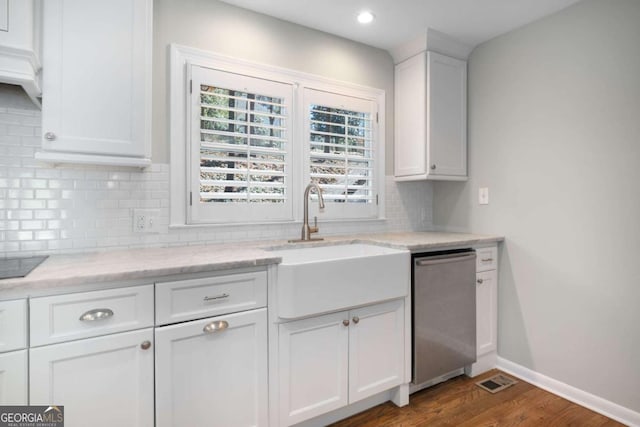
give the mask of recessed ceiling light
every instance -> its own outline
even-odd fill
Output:
[[[367,11],[363,11],[358,14],[357,18],[358,22],[362,24],[366,24],[371,23],[374,19],[375,17],[371,12]]]

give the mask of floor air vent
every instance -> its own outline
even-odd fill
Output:
[[[509,387],[518,382],[513,379],[501,374],[497,374],[497,375],[476,383],[479,387],[491,393],[496,393]]]

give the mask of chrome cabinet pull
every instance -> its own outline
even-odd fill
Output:
[[[430,168],[432,169],[430,170],[435,170],[436,168],[436,164],[432,164]]]
[[[151,347],[151,342],[147,340],[146,340],[142,342],[140,346],[143,350],[147,350],[148,349]]]
[[[484,279],[481,278],[477,279],[477,283],[480,284],[484,283],[483,282],[483,280]]]
[[[350,322],[348,319],[346,319],[342,321],[342,323],[345,327],[348,326],[349,326]]]
[[[44,138],[48,141],[55,141],[57,137],[56,137],[55,133],[51,132],[47,132],[44,134]]]
[[[492,262],[493,260],[493,258],[484,258],[480,260],[483,262]]]
[[[221,320],[223,321],[214,321],[204,326],[203,331],[205,333],[212,333],[222,331],[228,328],[229,325],[227,321]]]
[[[79,321],[94,321],[103,320],[111,317],[115,314],[111,309],[105,308],[97,308],[99,309],[94,309],[86,312],[80,316]]]
[[[354,323],[354,324],[358,324],[360,319],[358,319],[360,318],[356,316],[352,319]]]
[[[213,296],[205,296],[203,300],[206,302],[214,300],[223,299],[228,298],[230,295],[226,293],[224,293],[219,295]]]

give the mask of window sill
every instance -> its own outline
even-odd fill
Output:
[[[224,227],[241,227],[264,226],[286,226],[297,225],[301,226],[303,222],[302,220],[295,220],[293,221],[283,221],[261,222],[233,223],[220,223],[198,224],[170,224],[168,228],[177,230],[188,229],[194,229],[207,228],[212,229]],[[318,222],[321,227],[323,223],[328,224],[344,224],[355,223],[382,224],[386,222],[386,218],[380,218],[354,219],[330,219],[322,220],[320,218]]]

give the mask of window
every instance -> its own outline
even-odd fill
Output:
[[[308,170],[309,178],[319,184],[322,189],[326,206],[324,216],[332,218],[368,218],[377,216],[376,201],[377,178],[375,174],[375,131],[376,105],[374,101],[332,93],[308,89],[305,92],[306,135]]]
[[[191,167],[190,209],[192,222],[230,222],[230,218],[236,221],[273,220],[292,219],[289,157],[289,130],[292,89],[290,85],[194,66],[192,70],[191,97],[192,104],[191,115],[192,124],[191,143]]]
[[[317,203],[310,203],[310,215],[317,215],[320,221],[382,218],[384,211],[384,196],[382,192],[384,175],[384,91],[331,80],[316,76],[241,60],[172,44],[170,54],[170,73],[171,193],[170,220],[172,226],[243,223],[288,222],[302,220],[304,187],[312,180],[320,185],[327,205],[322,213],[317,212]]]

